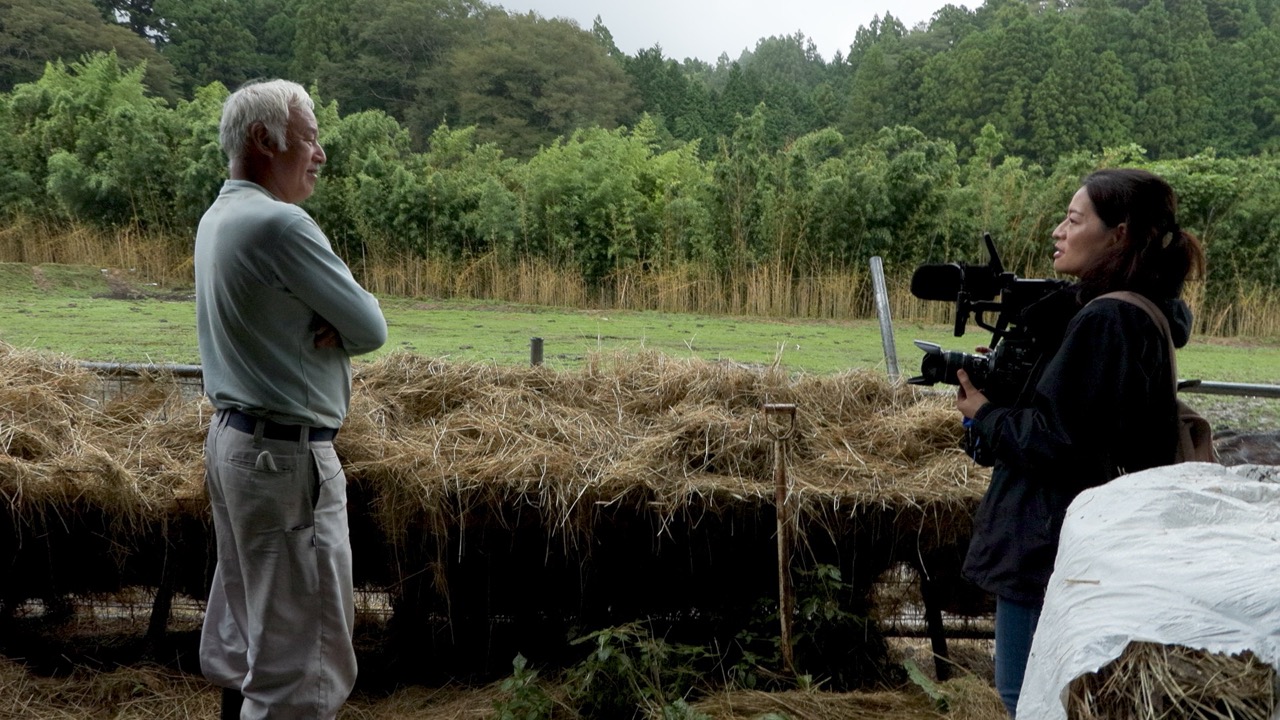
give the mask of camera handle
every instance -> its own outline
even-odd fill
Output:
[[[991,346],[995,345],[1007,332],[1008,318],[1001,312],[1002,306],[1001,302],[981,301],[975,302],[970,299],[970,294],[965,291],[957,292],[954,332],[955,337],[960,337],[964,335],[969,317],[973,316],[975,324],[981,328],[992,333]],[[986,322],[985,315],[986,311],[996,312],[998,319],[995,325]]]
[[[968,291],[958,291],[956,297],[956,308],[954,326],[954,337],[960,337],[964,335],[968,318],[972,310]]]

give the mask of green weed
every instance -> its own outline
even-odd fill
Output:
[[[900,670],[888,664],[888,647],[875,622],[856,608],[850,608],[847,601],[855,595],[835,566],[820,564],[813,569],[794,569],[797,610],[793,622],[793,647],[797,676],[788,678],[783,671],[776,600],[762,600],[754,622],[735,638],[742,655],[727,671],[731,681],[738,687],[769,690],[798,687],[846,690],[885,683],[897,684],[902,681]],[[815,676],[808,670],[822,668],[823,675]]]
[[[701,646],[673,644],[654,636],[641,622],[596,631],[576,640],[574,644],[590,644],[592,650],[583,661],[568,671],[567,679],[570,695],[582,717],[606,720],[658,716],[668,720],[704,720],[704,716],[692,710],[685,701],[705,676],[707,666],[717,659],[710,650]]]
[[[551,698],[538,682],[538,672],[528,666],[527,659],[518,653],[513,661],[513,675],[500,683],[500,689],[504,695],[503,699],[494,702],[494,720],[548,720],[552,715],[554,704]]]

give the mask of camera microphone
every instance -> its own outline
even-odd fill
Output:
[[[923,300],[946,301],[955,301],[959,293],[964,287],[965,272],[961,266],[955,263],[946,264],[929,264],[918,266],[912,277],[910,291],[915,297]]]

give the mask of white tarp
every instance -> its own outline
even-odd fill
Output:
[[[1074,678],[1096,671],[1118,657],[1131,640],[1233,654],[1248,650],[1275,668],[1280,668],[1280,466],[1240,466],[1229,468],[1212,464],[1190,463],[1134,473],[1083,493],[1069,507],[1018,705],[1018,717],[1030,720],[1066,719],[1067,688]]]

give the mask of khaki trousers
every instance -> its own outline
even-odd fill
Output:
[[[332,720],[350,693],[356,677],[356,661],[352,644],[354,617],[351,549],[347,518],[346,479],[331,442],[308,442],[303,432],[299,440],[272,440],[227,427],[225,412],[215,415],[205,444],[206,476],[217,542],[217,561],[202,630],[200,660],[203,673],[214,685],[239,690],[244,696],[241,720]]]

